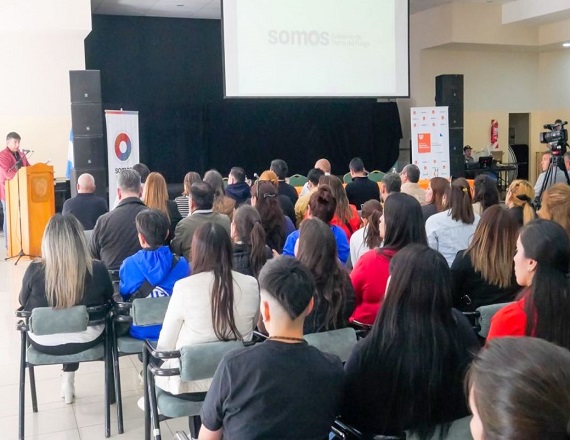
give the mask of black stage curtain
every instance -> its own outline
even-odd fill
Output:
[[[93,31],[86,40],[86,68],[101,70],[103,103],[105,109],[139,110],[140,158],[153,170],[163,173],[169,183],[180,182],[187,171],[193,170],[202,173],[214,167],[224,175],[235,165],[244,166],[249,176],[267,169],[272,158],[281,158],[287,161],[291,173],[306,174],[318,158],[325,157],[331,161],[334,174],[345,174],[351,157],[360,156],[368,169],[388,170],[397,159],[401,127],[396,103],[379,103],[372,99],[242,99],[223,99],[223,76],[220,22],[216,20],[199,20],[93,15]]]

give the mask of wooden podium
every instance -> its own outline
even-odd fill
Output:
[[[8,258],[26,255],[33,257],[41,257],[41,243],[44,230],[49,220],[55,213],[54,173],[53,166],[41,163],[26,167],[22,167],[12,179],[6,181],[6,199],[8,240]]]

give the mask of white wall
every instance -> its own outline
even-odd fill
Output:
[[[0,29],[0,57],[2,64],[0,75],[0,147],[4,146],[5,135],[12,130],[18,132],[22,138],[22,148],[36,150],[30,158],[31,163],[44,162],[50,159],[57,177],[64,176],[68,147],[69,132],[71,127],[69,79],[69,70],[80,70],[85,68],[84,40],[91,29],[91,17],[90,0],[1,0],[0,5],[0,15],[2,22]]]

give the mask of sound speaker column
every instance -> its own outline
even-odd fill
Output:
[[[70,186],[72,196],[76,195],[77,191],[76,186],[78,177],[84,173],[89,173],[95,178],[96,194],[107,199],[108,195],[108,175],[106,155],[106,149],[101,91],[100,70],[82,70],[80,71],[70,71],[70,84],[71,106],[73,136],[74,170],[71,177]]]
[[[463,152],[464,138],[464,79],[463,75],[441,75],[436,77],[436,93],[435,100],[436,106],[447,106],[449,118],[449,143],[450,165],[450,171],[452,178],[461,177],[465,177],[465,164]]]

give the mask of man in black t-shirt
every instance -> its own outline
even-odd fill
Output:
[[[321,353],[318,349],[307,344],[303,339],[303,323],[313,306],[314,280],[309,271],[296,259],[282,256],[266,263],[259,276],[261,291],[260,309],[269,337],[267,341],[252,347],[233,351],[224,357],[216,372],[202,408],[202,427],[198,438],[202,440],[225,439],[290,439],[321,440],[327,437],[341,403],[344,378],[343,367],[338,357]]]
[[[347,184],[345,190],[349,203],[355,205],[357,209],[361,209],[362,204],[363,204],[369,200],[380,200],[380,193],[378,184],[367,177],[367,173],[364,167],[363,161],[359,157],[355,157],[350,161],[349,166],[350,173],[353,181]]]

